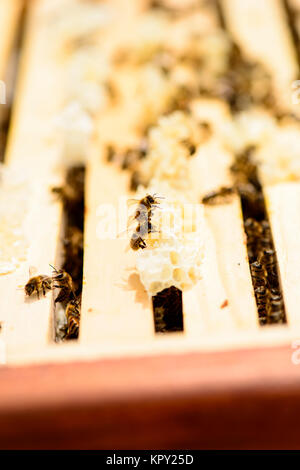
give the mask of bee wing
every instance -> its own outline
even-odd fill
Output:
[[[155,199],[165,199],[165,197],[163,196],[158,196],[158,193],[155,193],[151,196]]]
[[[34,276],[37,272],[37,268],[34,266],[30,266],[29,269],[29,277],[30,277]]]
[[[117,238],[119,238],[124,235],[127,234],[128,237],[128,226],[127,229],[117,234]]]
[[[127,205],[130,206],[135,205],[133,204],[137,204],[141,201],[140,200],[135,198],[131,198],[127,200]]]
[[[129,217],[127,223],[127,232],[128,230],[136,220],[135,214],[134,214],[130,216]]]

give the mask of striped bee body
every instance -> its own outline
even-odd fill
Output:
[[[67,337],[70,338],[77,338],[79,333],[80,315],[80,303],[81,302],[76,299],[75,300],[71,300],[68,304],[66,309],[67,325]]]
[[[251,264],[251,271],[254,288],[255,289],[262,286],[266,286],[266,282],[265,271],[264,267],[257,261],[256,261]]]

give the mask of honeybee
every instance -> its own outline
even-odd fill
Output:
[[[148,246],[147,245],[145,241],[140,234],[136,231],[132,234],[130,241],[130,246],[132,250],[136,251],[140,249],[144,249]]]
[[[267,273],[267,278],[269,286],[275,288],[279,286],[279,282],[277,272],[277,263],[276,254],[274,250],[272,249],[264,249],[260,254],[259,259],[260,261],[263,265],[264,266]]]
[[[135,170],[138,163],[141,159],[145,158],[148,150],[148,143],[146,138],[143,138],[137,146],[132,148],[129,148],[125,150],[119,150],[115,149],[111,144],[106,147],[106,162],[115,162],[123,170]]]
[[[263,232],[264,236],[269,237],[271,237],[270,225],[268,221],[267,220],[263,220],[261,221],[261,225]]]
[[[155,232],[156,230],[151,221],[153,213],[154,208],[158,207],[160,197],[153,195],[147,194],[145,197],[138,201],[138,205],[133,217],[133,221],[138,221],[138,225],[136,229],[133,233],[131,237],[130,243],[130,247],[135,251],[139,249],[145,249],[147,246],[144,238],[147,234]]]
[[[146,157],[148,150],[148,139],[145,137],[141,139],[141,140],[137,146],[133,148],[129,149],[127,149],[123,156],[122,167],[123,170],[129,169],[130,170],[135,170],[139,162]]]
[[[262,234],[259,240],[259,244],[261,249],[263,250],[272,249],[272,245],[273,245],[272,241],[272,237],[270,227],[269,221],[264,220],[262,221],[261,222]]]
[[[135,168],[137,163],[142,158],[139,149],[132,148],[134,149],[129,149],[124,152],[122,160],[121,165],[122,170],[130,170]]]
[[[260,186],[258,181],[256,165],[251,161],[251,155],[255,147],[253,146],[249,146],[241,153],[237,155],[234,162],[231,166],[230,169],[235,179],[236,184],[240,183],[250,183],[256,187]]]
[[[157,231],[151,222],[148,220],[137,226],[136,230],[133,233],[130,240],[130,246],[135,252],[139,249],[144,249],[148,246],[147,245],[145,241],[144,238],[147,234],[156,232]]]
[[[229,202],[228,196],[229,196],[235,193],[235,192],[234,188],[228,187],[222,187],[217,191],[212,191],[202,198],[202,203],[208,205],[215,205],[224,203]]]
[[[266,306],[268,299],[268,291],[265,286],[260,286],[255,289],[255,296],[258,304],[261,305]]]
[[[270,301],[270,311],[268,316],[270,320],[271,323],[285,322],[285,314],[283,300],[281,296],[279,295],[280,296],[275,295],[277,296],[271,296]]]
[[[259,256],[259,260],[265,267],[267,271],[274,270],[276,269],[276,257],[275,250],[271,249],[266,249],[262,251]]]
[[[142,180],[140,172],[136,170],[136,171],[133,172],[130,179],[130,190],[132,191],[136,191],[141,183],[142,183]]]
[[[52,266],[51,266],[53,269],[55,274],[52,277],[53,281],[57,284],[53,284],[54,289],[55,288],[59,288],[60,292],[56,298],[54,303],[60,302],[64,302],[70,299],[71,298],[75,297],[72,278],[67,272],[62,269],[58,270]]]
[[[66,334],[68,338],[76,338],[78,337],[80,318],[80,300],[78,299],[72,299],[67,305],[66,309],[67,325],[67,332]]]
[[[250,217],[246,219],[245,224],[245,229],[248,236],[259,236],[262,232],[262,228],[260,223],[254,219]]]
[[[244,225],[247,237],[247,243],[248,255],[250,262],[256,261],[259,245],[258,247],[258,242],[260,239],[262,232],[262,228],[260,223],[254,219],[252,218],[247,218]]]
[[[256,262],[251,263],[250,267],[251,271],[252,279],[254,287],[254,289],[259,288],[257,287],[265,286],[266,284],[265,274],[265,270],[263,266],[258,261],[254,261]]]
[[[114,161],[115,154],[115,150],[113,146],[111,145],[107,145],[106,148],[106,157],[105,157],[107,162],[110,163]]]
[[[39,296],[41,292],[42,292],[44,296],[46,295],[46,291],[52,289],[52,278],[46,275],[39,275],[37,276],[31,277],[25,286],[25,293],[27,296],[31,296],[32,294],[37,293],[36,294],[39,300]]]
[[[140,221],[144,221],[146,217],[150,223],[151,221],[151,217],[153,213],[153,209],[158,207],[160,203],[159,199],[163,198],[155,195],[157,194],[152,195],[148,194],[145,197],[138,201],[137,200],[138,204],[134,217],[134,219]]]
[[[79,228],[75,226],[69,226],[67,230],[66,236],[63,241],[64,247],[64,253],[65,261],[63,265],[63,269],[71,275],[73,281],[73,285],[74,291],[77,295],[81,289],[82,279],[82,272],[83,250],[83,231]]]

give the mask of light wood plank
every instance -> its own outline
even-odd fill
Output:
[[[88,173],[87,190],[88,209],[86,221],[85,237],[86,241],[85,249],[83,301],[80,334],[80,343],[85,344],[92,342],[110,342],[118,347],[133,340],[137,343],[154,340],[154,328],[152,308],[152,301],[147,296],[135,270],[135,256],[133,252],[125,253],[126,242],[119,240],[98,240],[96,236],[96,229],[98,221],[96,213],[98,205],[108,202],[117,207],[119,198],[128,196],[128,183],[123,175],[118,175],[117,171],[100,162],[98,149],[94,149],[95,156],[91,159]],[[118,72],[118,84],[121,91],[123,104],[116,110],[110,110],[98,123],[100,147],[105,146],[105,142],[116,142],[117,146],[129,144],[137,139],[136,130],[141,118],[141,106],[142,100],[136,103],[136,93],[132,70]],[[128,4],[126,4],[122,17],[122,26],[118,25],[116,31],[112,29],[112,53],[114,46],[118,47],[117,35],[128,34],[130,27],[139,17],[139,11],[134,9],[128,17]],[[216,26],[216,21],[212,21],[211,11],[208,20],[200,22],[200,28],[211,28]],[[185,308],[185,321],[188,326],[189,309]],[[120,15],[125,4],[121,1],[118,11]],[[199,315],[195,312],[194,319],[198,319]]]
[[[292,82],[297,79],[298,69],[296,58],[296,54],[292,43],[292,39],[281,0],[220,0],[223,7],[226,23],[233,37],[242,48],[245,54],[254,59],[259,60],[266,65],[272,74],[277,95],[278,101],[283,108],[289,109],[292,103]]]
[[[270,67],[274,80],[277,85],[277,90],[276,98],[291,112],[299,113],[299,106],[295,106],[292,101],[292,82],[296,77],[298,70],[297,60],[282,3],[277,0],[267,0],[262,2],[255,0],[240,2],[233,0],[223,0],[224,6],[229,27],[237,40],[245,50],[251,52],[255,58],[259,58],[264,63]],[[289,325],[293,328],[300,326],[299,303],[300,280],[298,275],[299,267],[300,245],[299,230],[299,213],[296,209],[299,201],[299,184],[287,183],[268,187],[264,185],[264,191],[267,203],[267,209],[270,220],[278,261],[281,280]]]
[[[5,81],[7,72],[7,67],[12,48],[13,48],[18,22],[22,10],[23,4],[23,0],[0,0],[0,80]]]
[[[26,195],[27,211],[24,215],[23,229],[29,243],[28,257],[16,271],[0,278],[0,289],[1,293],[0,308],[3,331],[1,336],[6,344],[8,363],[11,354],[21,357],[26,350],[46,347],[51,338],[51,324],[53,307],[51,294],[39,301],[25,301],[24,290],[16,290],[28,281],[28,266],[35,266],[39,273],[52,273],[48,263],[55,264],[58,238],[59,238],[61,219],[61,204],[55,201],[50,191],[51,181],[58,174],[56,166],[61,156],[59,139],[52,139],[53,119],[60,107],[61,99],[59,94],[62,72],[53,60],[47,32],[47,16],[41,12],[49,0],[31,1],[30,5],[25,47],[23,51],[20,77],[18,81],[16,103],[14,109],[12,124],[6,158],[6,164],[25,176],[30,189]]]
[[[205,206],[205,217],[213,240],[208,244],[207,263],[203,270],[204,282],[198,284],[200,290],[205,284],[205,293],[208,305],[206,310],[207,320],[211,325],[211,331],[250,329],[258,327],[258,317],[249,268],[240,202],[237,196],[233,196],[225,204],[218,206]],[[191,163],[194,177],[194,185],[197,189],[199,199],[209,192],[221,187],[232,186],[232,180],[229,169],[233,159],[232,153],[226,151],[216,138],[212,137],[207,144],[202,145],[197,155]],[[199,100],[194,103],[193,111],[198,118],[209,119],[216,128],[230,123],[230,116],[223,104],[217,101]],[[213,260],[215,260],[215,271],[212,270]],[[199,301],[199,306],[203,305],[203,302]],[[192,324],[190,330],[194,331]]]
[[[273,234],[274,242],[279,263],[280,277],[284,295],[287,318],[289,324],[294,328],[300,328],[300,314],[299,310],[300,300],[300,273],[299,268],[300,264],[300,243],[299,239],[300,229],[300,183],[283,183],[272,186],[265,187],[264,191]]]
[[[108,342],[118,348],[121,344],[131,342],[139,343],[153,337],[154,329],[151,300],[144,291],[135,270],[135,253],[131,250],[125,251],[129,239],[100,239],[103,235],[102,228],[101,209],[105,203],[111,207],[109,211],[117,216],[119,203],[122,197],[126,196],[127,177],[123,174],[118,174],[114,168],[102,163],[99,158],[99,151],[95,148],[95,154],[89,164],[87,180],[87,202],[84,251],[85,255],[84,266],[84,283],[80,335],[80,342],[87,344],[98,342]],[[121,229],[116,226],[115,236]]]

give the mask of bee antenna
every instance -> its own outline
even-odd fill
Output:
[[[50,267],[56,272],[57,272],[57,270],[53,265],[49,264]]]

